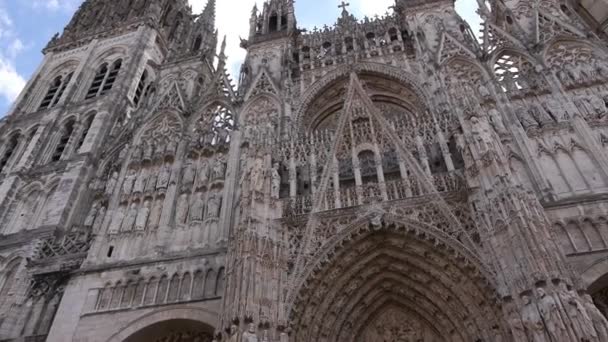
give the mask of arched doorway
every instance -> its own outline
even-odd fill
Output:
[[[594,302],[596,305],[604,315],[604,316],[608,318],[608,274],[604,274],[591,285],[588,289],[588,293],[590,293]]]
[[[403,226],[383,224],[381,229],[363,229],[338,244],[324,256],[324,265],[314,271],[301,289],[292,312],[292,319],[295,341],[333,341],[338,342],[371,341],[422,341],[427,342],[494,341],[507,335],[496,293],[476,267],[468,263],[451,248],[414,229],[408,229]]]
[[[211,342],[213,339],[213,328],[208,325],[197,321],[185,319],[172,319],[154,324],[138,331],[123,341],[126,342]]]

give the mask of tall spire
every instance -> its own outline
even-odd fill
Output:
[[[203,11],[201,15],[201,18],[209,22],[215,23],[216,9],[216,0],[209,0]]]

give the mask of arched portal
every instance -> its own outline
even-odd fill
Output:
[[[125,339],[124,342],[210,342],[213,340],[213,328],[203,323],[194,320],[182,319],[174,319],[172,320],[162,321],[142,329]]]
[[[292,312],[295,342],[309,341],[423,341],[427,342],[494,341],[506,336],[500,310],[495,292],[477,269],[444,244],[425,240],[422,233],[413,231],[408,232],[397,227],[383,225],[381,229],[367,229],[336,245],[336,249],[329,251],[323,258],[325,264],[312,274],[301,289]]]

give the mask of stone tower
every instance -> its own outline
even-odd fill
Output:
[[[193,14],[186,0],[86,0],[63,32],[49,43],[42,64],[0,126],[0,341],[156,342],[465,341],[528,341],[533,342],[608,341],[608,100],[608,59],[605,36],[570,1],[480,0],[481,34],[475,33],[458,15],[451,0],[397,0],[385,17],[356,19],[343,1],[336,24],[309,31],[298,28],[293,0],[270,0],[252,10],[249,37],[240,43],[247,52],[236,90],[226,70],[225,40],[220,44],[215,26],[215,0],[210,0],[201,14]]]

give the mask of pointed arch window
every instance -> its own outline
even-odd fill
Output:
[[[57,145],[51,159],[54,162],[61,160],[61,158],[69,142],[71,136],[74,130],[74,121],[70,119],[64,126],[61,133],[62,134],[60,140]]]
[[[279,29],[279,18],[277,14],[275,13],[273,13],[270,18],[269,21],[269,33],[277,32]]]
[[[200,50],[202,43],[202,36],[199,34],[196,38],[193,45],[192,52],[196,52]]]
[[[66,76],[58,76],[54,79],[40,105],[39,109],[41,110],[51,108],[57,105],[61,99],[74,73],[71,73]]]
[[[12,158],[18,146],[21,136],[17,133],[18,134],[13,134],[10,139],[0,161],[0,172],[5,171],[5,169],[9,162]]]
[[[88,117],[85,123],[84,127],[77,144],[75,150],[77,151],[81,148],[85,141],[87,137],[93,122],[95,118],[94,114]]]
[[[146,91],[146,86],[148,78],[148,71],[144,70],[137,87],[133,100],[133,102],[135,106],[139,106],[144,94],[145,89]]]
[[[99,68],[94,78],[90,88],[85,98],[88,99],[103,95],[111,90],[116,80],[120,70],[122,66],[122,59],[119,59],[110,66],[106,63],[102,64]]]

